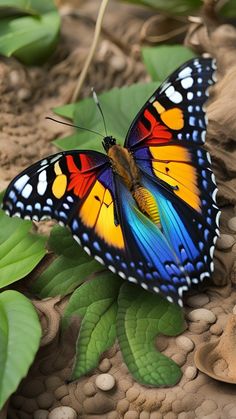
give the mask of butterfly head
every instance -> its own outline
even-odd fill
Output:
[[[116,145],[116,139],[111,136],[107,136],[103,138],[102,144],[106,152],[108,152],[108,151],[112,146]]]

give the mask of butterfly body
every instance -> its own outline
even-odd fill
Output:
[[[15,178],[8,187],[3,200],[3,208],[8,214],[36,220],[54,218],[62,225],[68,225],[76,241],[98,261],[123,278],[140,285],[146,290],[159,293],[172,302],[182,305],[182,295],[192,285],[210,276],[214,268],[213,261],[214,246],[217,238],[220,213],[216,204],[216,188],[214,176],[211,170],[209,154],[202,148],[205,139],[206,121],[203,106],[207,98],[207,89],[214,81],[214,63],[212,59],[195,58],[178,69],[163,83],[146,103],[132,123],[125,140],[124,146],[118,145],[113,137],[108,136],[103,139],[104,154],[89,150],[73,150],[59,153],[37,162]]]

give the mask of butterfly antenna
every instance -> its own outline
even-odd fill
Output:
[[[51,120],[60,124],[66,125],[72,127],[87,131],[98,135],[102,137],[103,139],[104,137],[105,136],[101,134],[96,131],[86,128],[76,125],[62,121],[60,121],[51,117],[46,117],[45,119]]]
[[[91,88],[92,93],[94,101],[98,108],[102,117],[103,122],[105,130],[106,136],[108,136],[107,131],[106,123],[105,120],[103,112],[97,95],[94,89],[95,88]]]

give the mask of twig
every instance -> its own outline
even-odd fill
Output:
[[[106,7],[107,7],[109,0],[102,0],[98,14],[97,20],[96,22],[93,40],[90,50],[82,70],[79,77],[74,93],[72,97],[72,102],[76,102],[78,98],[83,84],[87,74],[88,70],[93,58],[98,44],[99,38],[101,31],[102,23]]]

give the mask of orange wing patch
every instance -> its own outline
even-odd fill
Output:
[[[158,101],[154,101],[153,105],[159,114],[161,119],[168,128],[175,130],[179,130],[183,128],[184,126],[184,122],[183,113],[181,109],[176,107],[171,109],[165,110],[165,109]]]
[[[201,212],[201,202],[199,196],[199,192],[197,184],[197,171],[191,164],[191,158],[189,152],[184,148],[180,146],[165,146],[161,147],[150,147],[149,149],[153,157],[152,167],[157,177],[158,177],[173,187],[178,186],[178,189],[173,191],[177,195],[193,208],[200,212]],[[168,155],[168,161],[166,158]]]
[[[96,181],[88,196],[82,206],[80,210],[79,215],[86,227],[93,228],[99,237],[103,239],[106,243],[117,248],[122,249],[124,248],[124,241],[122,231],[120,225],[116,226],[114,222],[114,205],[112,196],[108,189],[107,189],[98,181]]]

